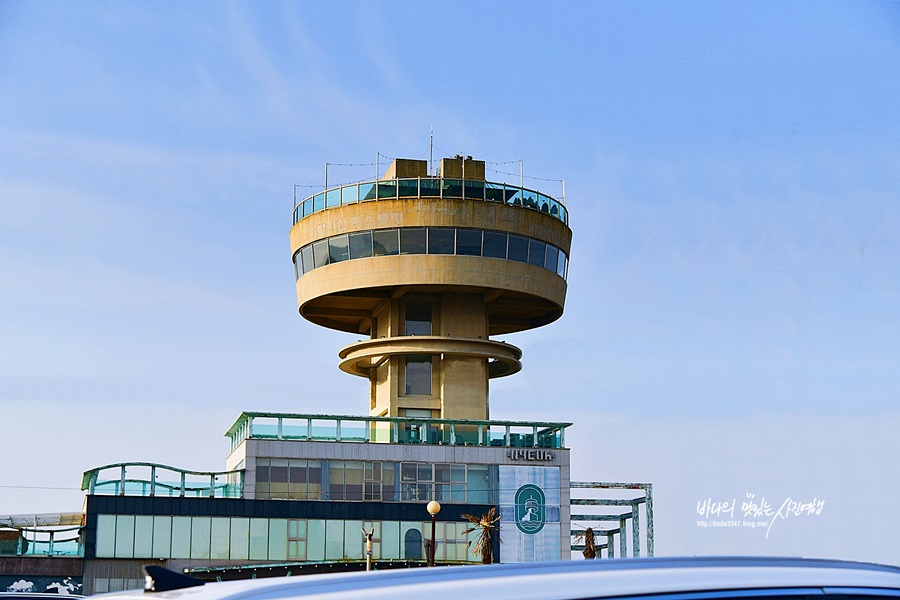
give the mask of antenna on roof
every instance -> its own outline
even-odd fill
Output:
[[[433,175],[433,125],[430,131],[430,142],[429,159],[429,163],[428,172],[429,176]]]

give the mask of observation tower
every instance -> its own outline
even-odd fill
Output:
[[[426,160],[395,159],[379,180],[327,189],[296,204],[290,236],[300,314],[314,324],[354,334],[361,339],[339,350],[340,370],[370,380],[370,416],[489,420],[489,379],[512,375],[521,369],[522,350],[496,337],[545,325],[562,316],[567,285],[566,276],[572,235],[564,203],[541,192],[514,185],[485,181],[485,162],[460,156],[441,159],[438,175],[429,175]]]

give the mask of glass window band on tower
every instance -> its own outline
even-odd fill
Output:
[[[360,231],[350,234],[341,234],[313,242],[302,247],[294,254],[295,272],[297,279],[316,268],[347,260],[403,254],[432,254],[482,257],[503,259],[526,263],[552,271],[564,279],[567,277],[568,256],[562,249],[541,240],[504,232],[463,228],[437,228],[411,227]]]

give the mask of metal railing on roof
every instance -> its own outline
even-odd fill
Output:
[[[565,430],[572,423],[445,419],[402,417],[345,416],[339,415],[243,412],[225,434],[231,439],[232,451],[248,438],[261,439],[370,443],[453,445],[556,449],[565,447]]]
[[[93,495],[148,496],[222,498],[240,498],[243,494],[243,471],[206,472],[185,470],[161,464],[141,462],[128,462],[101,466],[83,473],[81,489]]]
[[[344,205],[370,201],[398,199],[433,199],[477,200],[509,205],[542,212],[568,225],[568,212],[563,202],[541,192],[510,184],[477,180],[467,180],[436,177],[419,177],[372,181],[349,184],[325,190],[299,201],[295,199],[293,213],[293,223],[319,211]]]

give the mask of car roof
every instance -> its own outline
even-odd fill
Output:
[[[44,592],[22,592],[0,591],[0,598],[7,599],[15,598],[20,600],[23,599],[37,599],[48,600],[48,597],[53,598],[53,597],[64,596],[68,598],[73,598],[77,599],[84,598],[84,596],[76,594],[71,594],[64,592],[52,592],[48,591]]]
[[[900,595],[900,568],[866,563],[814,559],[717,557],[713,558],[674,558],[598,560],[427,568],[331,574],[223,582],[153,594],[161,600],[280,600],[303,596],[361,600],[394,600],[405,597],[464,600],[475,595],[491,598],[513,598],[517,600],[598,598],[727,590],[796,589],[810,593],[829,588],[860,588],[893,590],[893,595]],[[132,595],[139,592],[106,595]]]

